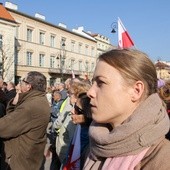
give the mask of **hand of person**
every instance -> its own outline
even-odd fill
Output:
[[[21,87],[19,82],[15,87],[17,93],[21,93]]]
[[[15,105],[18,103],[19,96],[19,92],[17,92],[15,98],[13,100],[12,104]]]

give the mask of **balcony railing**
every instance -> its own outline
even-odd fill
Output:
[[[50,73],[61,73],[61,72],[60,68],[49,68],[48,71]]]
[[[49,68],[48,71],[50,73],[59,73],[68,74],[72,74],[72,70],[68,69],[64,69],[62,70],[59,68]],[[83,73],[81,72],[83,71],[73,70],[75,75],[79,75]]]

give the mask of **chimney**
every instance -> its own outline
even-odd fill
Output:
[[[14,4],[10,2],[5,2],[5,7],[10,9],[17,10],[18,10],[18,5]]]
[[[58,26],[59,26],[66,29],[67,27],[65,24],[61,23],[59,23]]]
[[[45,16],[42,15],[38,13],[36,13],[35,16],[35,18],[42,19],[40,20],[45,20]]]

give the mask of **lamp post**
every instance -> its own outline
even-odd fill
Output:
[[[116,33],[117,26],[117,22],[113,22],[111,25],[111,29],[112,29],[111,33]]]
[[[111,33],[113,34],[117,34],[118,35],[116,39],[117,39],[118,43],[115,47],[114,45],[114,48],[119,48],[119,38],[118,27],[118,23],[117,22],[113,22],[111,25]],[[116,43],[117,43],[117,42],[116,41]]]
[[[65,51],[66,53],[65,48],[65,42],[63,41],[61,41],[61,45],[60,58],[60,68],[61,78],[61,82],[63,82],[64,78],[63,72],[65,61]]]

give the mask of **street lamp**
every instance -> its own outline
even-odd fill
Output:
[[[62,83],[64,79],[63,75],[64,77],[63,72],[65,61],[65,54],[66,50],[65,52],[65,46],[66,46],[64,41],[61,41],[61,45],[60,56],[60,67],[61,77],[61,81]]]
[[[117,26],[117,22],[113,22],[111,25],[111,29],[112,29],[111,33],[116,33]]]

